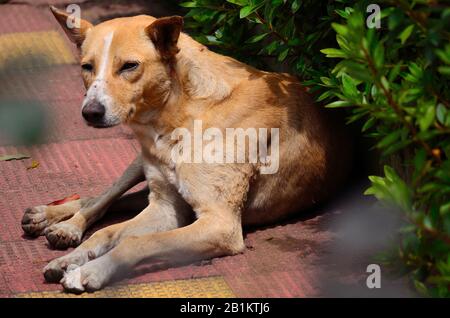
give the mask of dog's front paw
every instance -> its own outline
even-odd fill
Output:
[[[66,291],[78,294],[84,292],[85,289],[82,283],[81,272],[81,268],[77,266],[70,266],[67,271],[64,275],[60,282],[63,286]]]
[[[21,222],[23,231],[28,235],[33,236],[37,236],[42,235],[45,230],[49,224],[46,213],[46,206],[39,206],[35,207],[26,209],[23,217]]]
[[[43,270],[44,277],[47,282],[59,282],[63,277],[66,271],[70,270],[74,266],[80,266],[84,264],[89,261],[88,253],[83,252],[75,250],[67,255],[61,257],[54,260],[47,264]]]
[[[89,203],[92,199],[88,198],[86,199],[71,200],[57,205],[41,205],[26,209],[22,219],[22,229],[27,235],[34,236],[45,235],[49,227],[64,220],[69,219],[85,205]]]
[[[59,282],[63,277],[66,269],[69,264],[65,261],[60,259],[55,259],[45,266],[43,272],[46,281],[49,282]]]
[[[48,241],[51,246],[58,249],[66,249],[69,247],[74,247],[78,246],[81,242],[83,231],[77,226],[66,221],[64,222],[58,223],[51,226],[45,230],[45,234]]]
[[[104,262],[100,259],[96,259],[80,267],[71,265],[67,270],[63,278],[60,282],[66,291],[74,293],[81,293],[85,291],[92,292],[100,289],[106,285],[110,278],[110,272],[107,265],[105,266]]]

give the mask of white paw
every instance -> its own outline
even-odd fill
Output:
[[[71,264],[67,269],[67,271],[61,281],[61,283],[64,287],[67,290],[74,293],[81,293],[85,290],[81,280],[82,280],[81,269],[80,267],[73,264]]]
[[[85,291],[92,292],[100,289],[107,284],[114,273],[114,267],[107,257],[103,257],[91,261],[80,267],[70,265],[62,280],[60,282],[66,291],[76,293],[80,293]]]

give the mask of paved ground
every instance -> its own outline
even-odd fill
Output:
[[[38,101],[45,105],[49,116],[49,133],[43,145],[28,147],[14,147],[5,140],[0,148],[0,154],[28,153],[32,159],[16,161],[0,162],[0,297],[49,297],[68,296],[61,293],[59,284],[45,284],[41,271],[48,261],[65,253],[50,249],[43,237],[32,239],[24,237],[19,223],[26,207],[50,202],[75,193],[85,196],[99,193],[119,176],[138,151],[137,144],[124,126],[100,131],[85,126],[80,115],[80,105],[84,93],[77,63],[76,52],[60,30],[45,5],[48,1],[22,1],[18,4],[8,3],[0,6],[0,69],[4,71],[0,92],[0,98],[15,98]],[[245,241],[248,248],[244,254],[175,268],[160,268],[141,266],[127,278],[98,294],[84,296],[190,297],[221,296],[254,297],[298,297],[336,295],[346,286],[347,295],[361,287],[365,278],[365,267],[370,260],[354,255],[355,262],[351,261],[352,272],[339,266],[333,255],[333,243],[337,233],[333,225],[347,204],[341,200],[307,213],[301,218],[268,228],[247,231]],[[96,228],[125,219],[127,215],[114,214],[98,224]],[[87,14],[96,19],[105,9],[91,6]],[[35,53],[40,58],[30,63],[21,59]],[[27,169],[34,159],[41,165],[34,169]],[[352,253],[347,250],[344,258],[352,259]],[[324,278],[333,276],[333,280],[324,283]],[[112,11],[119,11],[120,3]],[[57,4],[65,1],[50,1]]]

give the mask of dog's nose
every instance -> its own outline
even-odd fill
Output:
[[[84,106],[82,111],[82,115],[87,122],[95,124],[98,124],[102,122],[105,114],[105,109],[104,105],[96,101],[93,101]]]

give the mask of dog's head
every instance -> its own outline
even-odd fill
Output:
[[[171,74],[175,56],[178,52],[177,44],[183,22],[183,18],[176,16],[157,19],[149,16],[141,16],[126,18],[120,18],[104,22],[95,26],[82,19],[77,27],[69,27],[67,21],[72,18],[65,12],[51,7],[52,12],[70,39],[80,48],[82,75],[87,92],[82,105],[82,115],[88,124],[95,127],[108,127],[123,123],[142,120],[168,99],[171,86]]]

